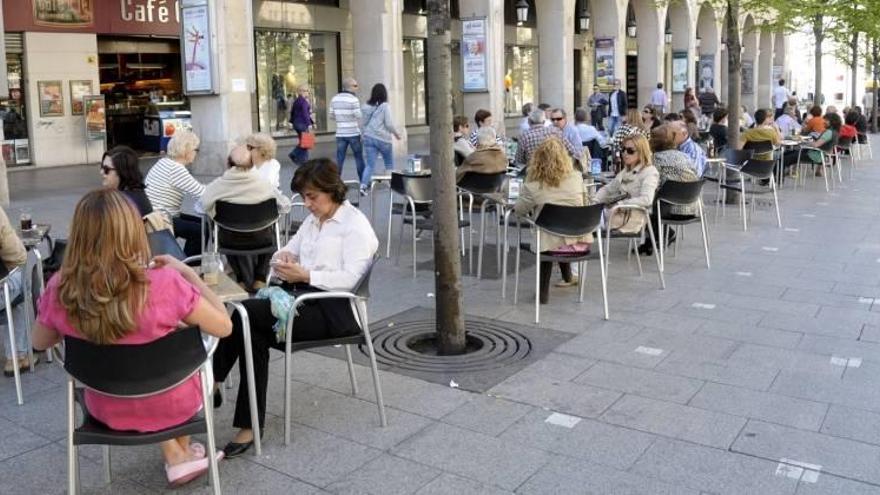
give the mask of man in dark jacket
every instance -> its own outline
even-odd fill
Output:
[[[708,86],[699,96],[698,99],[701,109],[702,115],[712,115],[716,108],[720,102],[712,87]]]
[[[626,115],[628,109],[627,104],[627,93],[621,89],[621,83],[619,79],[614,80],[614,89],[609,96],[608,107],[609,124],[608,129],[609,136],[613,135],[618,126],[621,124],[623,119]]]

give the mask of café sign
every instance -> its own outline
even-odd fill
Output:
[[[70,32],[121,35],[146,35],[179,36],[180,28],[180,0],[15,0],[2,2],[3,10],[4,30],[8,32]]]
[[[171,21],[175,23],[179,23],[179,4],[178,0],[134,0],[119,0],[122,20],[130,22],[153,23],[153,22],[164,23]]]

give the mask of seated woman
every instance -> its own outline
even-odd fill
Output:
[[[840,130],[842,126],[842,121],[840,117],[837,113],[829,113],[824,116],[826,130],[817,138],[812,140],[804,141],[801,145],[806,148],[816,148],[814,149],[807,149],[805,153],[796,149],[787,151],[783,157],[783,166],[787,168],[797,163],[800,155],[802,161],[805,159],[816,168],[815,176],[820,177],[824,175],[824,170],[822,154],[818,149],[829,153],[836,144],[837,144]]]
[[[230,153],[226,172],[207,186],[201,200],[201,206],[207,215],[214,219],[216,211],[216,203],[220,201],[244,205],[257,204],[275,198],[279,212],[287,212],[290,207],[289,200],[259,174],[252,171],[253,165],[250,151],[242,144],[234,148]],[[227,258],[239,283],[245,290],[254,291],[265,286],[268,277],[271,254],[261,254],[259,255],[228,255]],[[218,245],[229,248],[252,249],[274,245],[275,237],[273,227],[259,232],[243,233],[227,231],[220,228]]]
[[[185,240],[184,253],[188,256],[193,256],[201,253],[201,218],[193,215],[181,214],[181,208],[184,195],[187,194],[199,199],[206,188],[194,178],[186,168],[195,160],[200,142],[198,137],[190,131],[177,131],[168,143],[166,156],[155,163],[148,172],[145,181],[147,195],[153,207],[165,214],[173,225],[175,235]]]
[[[801,135],[813,135],[818,136],[825,132],[827,125],[826,120],[822,116],[822,108],[818,105],[814,105],[809,110],[808,116],[801,129]]]
[[[142,217],[154,211],[152,205],[146,194],[144,180],[138,166],[138,158],[136,152],[128,146],[117,146],[104,153],[101,161],[102,185],[107,188],[115,189],[123,193],[137,208]]]
[[[855,124],[858,122],[858,115],[853,109],[845,114],[844,121],[839,133],[839,138],[850,138],[854,143],[857,139],[858,135],[858,131]]]
[[[275,188],[280,190],[280,164],[275,157],[277,145],[274,139],[269,135],[265,133],[255,133],[247,137],[245,143],[251,155],[251,160],[253,164],[252,171]]]
[[[51,278],[39,303],[38,318],[33,331],[34,348],[42,350],[54,346],[65,336],[82,339],[97,344],[135,345],[156,341],[177,330],[180,322],[199,326],[203,332],[222,338],[230,334],[232,325],[223,304],[193,270],[170,256],[159,256],[153,259],[154,268],[147,268],[150,252],[142,220],[130,202],[117,191],[103,189],[88,193],[79,201],[74,212],[69,240],[61,270]],[[89,390],[85,390],[85,406],[91,415],[112,429],[151,432],[166,429],[190,420],[202,407],[200,377],[196,375],[168,391],[144,398],[113,398]],[[209,468],[204,446],[190,441],[189,435],[160,443],[169,484],[180,485],[198,477]]]
[[[728,110],[721,108],[714,111],[712,117],[713,121],[709,129],[709,133],[713,140],[716,151],[721,154],[728,144],[727,131],[728,133]]]
[[[643,119],[648,125],[652,129],[656,128],[662,123],[656,114],[656,110],[654,105],[648,104],[643,108],[642,113]]]
[[[369,268],[378,247],[378,241],[368,219],[345,199],[346,189],[335,163],[328,159],[315,159],[307,162],[295,171],[291,186],[292,190],[301,194],[310,215],[287,245],[273,256],[273,267],[285,290],[299,292],[326,290],[352,291]],[[282,335],[273,330],[276,321],[269,299],[250,299],[242,302],[249,314],[259,422],[262,432],[265,419],[269,358],[270,347],[283,350],[285,343]],[[293,323],[292,341],[311,341],[357,334],[360,330],[348,300],[328,299],[301,306]],[[215,378],[218,384],[225,379],[238,359],[241,376],[246,376],[241,322],[236,315],[233,319],[233,336],[222,340],[213,360]],[[224,449],[227,458],[235,457],[247,451],[253,443],[253,436],[246,380],[240,380],[233,425],[240,430]]]
[[[489,126],[478,129],[477,136],[478,141],[476,150],[465,158],[461,166],[456,169],[456,180],[460,181],[465,174],[469,172],[484,174],[495,174],[506,172],[508,165],[508,160],[505,151],[497,144],[495,130]]]
[[[659,182],[659,172],[653,165],[651,150],[647,139],[640,135],[636,135],[625,139],[622,144],[623,160],[624,168],[615,177],[613,181],[599,190],[595,198],[595,202],[605,204],[610,208],[615,205],[626,205],[639,206],[650,210]],[[642,212],[629,210],[617,210],[609,220],[611,229],[624,233],[630,233],[639,232],[648,220]]]
[[[544,141],[531,156],[527,170],[527,175],[515,205],[516,215],[536,217],[543,205],[547,203],[568,206],[583,206],[589,204],[589,197],[584,185],[582,174],[574,169],[571,159],[559,138],[551,137]],[[561,237],[542,232],[540,240],[542,252],[551,253],[559,252],[577,254],[589,252],[592,241],[592,235],[576,238]],[[540,292],[539,297],[541,304],[547,304],[552,265],[550,262],[541,262]],[[572,275],[570,263],[558,263],[564,280],[556,286],[563,287],[576,284],[577,280]]]
[[[15,229],[11,224],[4,210],[0,207],[0,261],[7,272],[24,265],[27,260],[27,252]],[[34,363],[30,362],[28,354],[28,339],[24,304],[19,304],[13,308],[14,329],[16,346],[15,347],[19,370],[29,370],[31,366],[36,364],[37,356],[34,356]],[[23,286],[23,278],[21,272],[9,277],[10,297],[13,301],[21,295]],[[14,377],[13,348],[10,342],[4,346],[5,356],[4,374],[8,377]],[[0,309],[6,310],[4,297],[0,296]],[[2,324],[5,328],[7,319],[3,318]],[[3,334],[8,336],[8,329],[4,328]]]

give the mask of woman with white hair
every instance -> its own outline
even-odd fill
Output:
[[[247,137],[245,143],[250,154],[253,166],[252,170],[276,189],[280,189],[280,170],[281,166],[275,157],[277,145],[274,139],[269,135],[265,133],[256,133]]]
[[[496,142],[496,134],[494,128],[490,127],[481,127],[477,132],[477,147],[475,151],[466,157],[461,166],[456,169],[456,178],[458,182],[467,172],[471,172],[483,174],[495,174],[507,171],[508,161],[506,154],[500,145]]]
[[[192,131],[181,130],[176,132],[168,143],[166,156],[154,164],[145,178],[146,194],[155,211],[162,211],[172,223],[177,237],[185,239],[184,253],[188,256],[198,255],[201,251],[201,218],[180,213],[184,195],[188,194],[198,200],[204,192],[205,186],[196,180],[186,168],[194,161],[198,152],[200,140]]]

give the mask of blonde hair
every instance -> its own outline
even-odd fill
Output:
[[[111,189],[101,189],[86,194],[77,204],[71,224],[72,228],[60,272],[59,302],[66,311],[69,323],[87,340],[99,344],[107,344],[115,342],[136,330],[138,315],[146,304],[149,283],[146,273],[146,265],[150,252],[143,221],[133,205],[123,194]]]
[[[645,123],[640,110],[637,108],[631,108],[627,111],[626,118],[626,123],[633,127],[637,127],[644,130],[649,131],[650,129]]]
[[[648,140],[640,134],[632,135],[625,138],[621,143],[621,147],[623,147],[628,143],[632,143],[636,151],[639,160],[637,164],[631,167],[627,166],[627,170],[631,169],[640,164],[644,166],[653,166],[653,159],[651,149]]]
[[[537,147],[530,157],[527,170],[527,180],[536,182],[551,187],[558,187],[565,176],[573,170],[572,162],[561,140],[555,136],[547,139]]]
[[[245,143],[246,145],[256,149],[258,151],[258,155],[264,162],[275,158],[277,147],[275,140],[269,135],[265,133],[255,133],[247,137]]]
[[[175,161],[186,156],[189,153],[196,150],[199,146],[201,140],[193,132],[186,130],[177,130],[169,141],[167,147],[167,153],[168,157]]]

